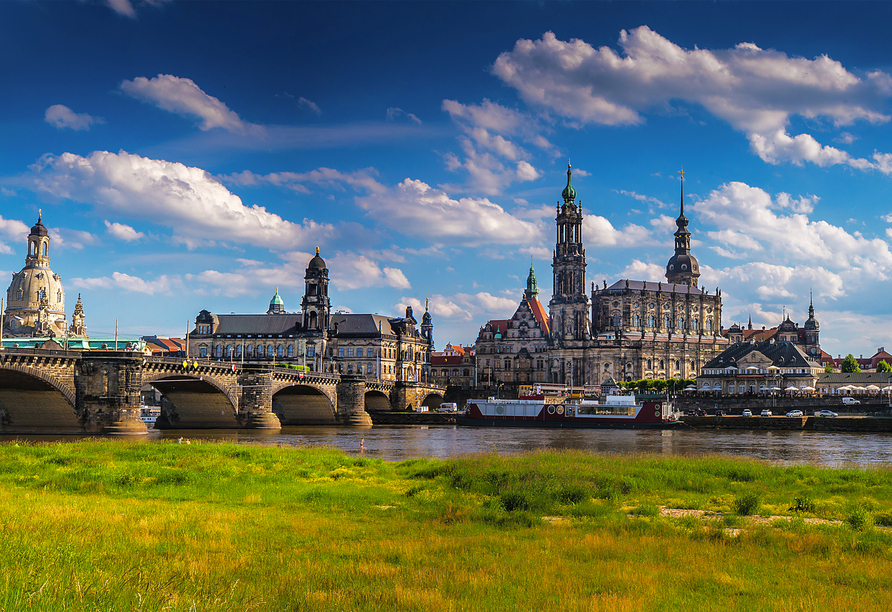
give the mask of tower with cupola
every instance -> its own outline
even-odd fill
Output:
[[[676,220],[677,230],[675,234],[675,252],[667,264],[666,271],[666,277],[669,283],[696,287],[700,276],[699,265],[696,259],[691,253],[691,234],[687,227],[689,222],[684,213],[684,174],[681,170],[681,186],[680,215]]]

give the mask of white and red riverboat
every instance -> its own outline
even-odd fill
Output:
[[[457,417],[456,422],[461,425],[480,426],[586,428],[614,428],[647,429],[686,428],[685,424],[678,420],[669,399],[663,395],[609,395],[596,399],[587,399],[583,397],[565,397],[541,394],[524,396],[519,399],[472,399],[468,401],[465,412]]]

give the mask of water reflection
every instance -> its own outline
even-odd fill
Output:
[[[446,457],[474,453],[492,453],[510,455],[541,449],[571,449],[603,454],[653,454],[665,456],[682,456],[713,454],[748,457],[784,464],[809,464],[835,467],[892,464],[892,434],[837,433],[801,431],[673,430],[610,430],[494,428],[443,426],[378,426],[371,428],[319,427],[287,427],[275,432],[247,430],[192,430],[153,432],[141,439],[148,443],[156,441],[176,441],[181,437],[193,441],[225,441],[243,444],[272,444],[286,446],[329,446],[353,454],[395,461],[418,457]],[[30,441],[69,441],[90,436],[17,436]],[[13,440],[16,436],[0,436],[0,441]]]

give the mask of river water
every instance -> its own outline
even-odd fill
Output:
[[[645,430],[543,429],[527,428],[483,428],[442,425],[438,426],[376,426],[372,428],[328,427],[287,427],[275,432],[251,430],[207,430],[151,431],[147,436],[138,438],[148,443],[160,441],[226,441],[244,444],[275,444],[285,446],[329,446],[349,453],[392,461],[421,457],[442,458],[471,453],[492,453],[510,455],[542,449],[572,449],[601,454],[649,454],[665,456],[685,456],[711,454],[747,457],[783,464],[807,464],[836,467],[865,467],[892,464],[892,434],[838,433],[806,431],[718,430]],[[17,436],[30,441],[66,440],[71,442],[84,436]],[[11,440],[16,437],[3,435],[0,441]]]

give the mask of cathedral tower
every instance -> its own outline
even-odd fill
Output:
[[[668,262],[666,270],[666,277],[669,283],[697,287],[700,274],[698,262],[690,251],[690,245],[691,233],[687,230],[688,220],[685,216],[684,211],[683,169],[681,173],[681,191],[680,214],[676,221],[678,229],[675,233],[675,253]]]
[[[327,330],[329,324],[330,308],[328,293],[329,278],[326,264],[319,254],[319,248],[316,246],[316,255],[309,261],[305,276],[305,293],[301,302],[302,320],[302,329],[309,331],[315,331],[322,334]]]
[[[554,283],[553,296],[549,304],[552,336],[558,347],[566,341],[583,340],[588,338],[588,320],[589,302],[585,290],[585,276],[586,264],[582,233],[583,214],[576,204],[576,189],[571,185],[572,170],[568,163],[567,184],[562,193],[564,203],[558,209],[556,219],[557,236],[553,259]]]

